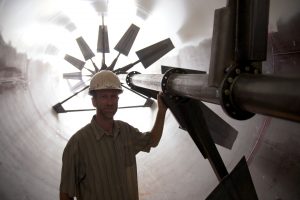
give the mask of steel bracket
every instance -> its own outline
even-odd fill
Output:
[[[245,73],[252,74],[260,74],[261,72],[260,68],[255,66],[253,65],[255,64],[240,64],[238,65],[234,65],[226,69],[226,73],[224,78],[220,86],[220,102],[223,109],[225,113],[226,113],[231,117],[238,120],[245,120],[249,119],[255,115],[256,114],[240,109],[238,106],[234,101],[233,95],[233,91],[232,89],[236,81],[239,77],[240,75]]]
[[[140,74],[142,73],[135,71],[133,71],[129,73],[128,74],[126,77],[126,82],[129,87],[133,90],[148,97],[148,98],[152,98],[156,99],[157,97],[158,92],[153,90],[148,89],[140,87],[134,85],[131,80],[133,75]]]
[[[131,73],[130,71],[126,77],[126,81],[127,85],[133,89],[134,89],[135,86],[133,85],[131,79],[133,75],[138,74],[142,74],[139,72],[135,71],[131,71]]]
[[[169,78],[172,74],[186,74],[187,72],[187,71],[181,68],[173,68],[171,69],[170,69],[164,73],[161,83],[161,87],[164,94],[168,96],[168,98],[174,100],[178,102],[184,101],[186,98],[187,97],[173,95],[170,93],[167,87],[167,85]]]

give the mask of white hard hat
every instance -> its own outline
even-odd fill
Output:
[[[101,71],[96,73],[92,78],[90,82],[89,93],[91,96],[93,91],[100,90],[109,89],[113,89],[117,90],[121,92],[123,91],[121,85],[121,83],[117,75],[111,71],[107,70],[103,70]]]

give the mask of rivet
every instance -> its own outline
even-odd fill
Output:
[[[229,95],[230,93],[231,92],[227,89],[223,92],[225,92],[225,95]]]
[[[226,68],[224,71],[224,73],[228,73],[229,69],[230,68]]]

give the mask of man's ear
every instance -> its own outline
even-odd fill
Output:
[[[94,95],[91,99],[92,101],[93,106],[96,107],[96,99]]]

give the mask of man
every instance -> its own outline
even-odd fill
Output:
[[[60,188],[60,200],[76,198],[82,200],[138,200],[138,190],[136,160],[135,155],[141,151],[149,152],[151,147],[156,147],[160,140],[163,130],[165,115],[167,108],[161,98],[162,94],[158,94],[158,107],[157,116],[153,127],[150,132],[142,133],[137,129],[122,121],[114,120],[114,116],[117,111],[119,95],[122,91],[120,80],[113,72],[107,70],[103,70],[94,75],[90,83],[89,94],[92,95],[92,104],[96,109],[96,113],[91,122],[81,129],[71,137],[64,149]]]

